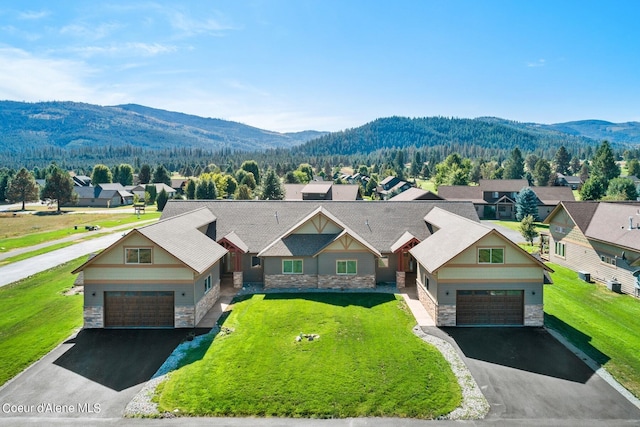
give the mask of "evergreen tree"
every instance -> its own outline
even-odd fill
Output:
[[[574,157],[571,159],[570,166],[570,171],[572,175],[576,175],[579,173],[581,166],[580,160],[576,157]]]
[[[526,215],[521,221],[519,226],[519,230],[521,234],[530,245],[533,245],[533,241],[539,234],[535,227],[534,221],[534,217],[531,215]]]
[[[521,179],[524,175],[524,161],[521,152],[516,146],[513,150],[509,159],[508,159],[504,168],[504,173],[503,175],[504,179]]]
[[[145,186],[145,201],[147,205],[149,205],[154,204],[157,196],[157,190],[156,186],[152,184],[149,184]]]
[[[628,175],[630,176],[634,176],[638,178],[640,178],[640,162],[636,159],[632,159],[627,163]]]
[[[590,175],[589,170],[590,169],[587,161],[584,161],[580,168],[579,175],[580,178],[583,183],[587,181]]]
[[[187,199],[191,200],[195,199],[196,185],[194,180],[190,179],[186,187],[186,193]]]
[[[537,163],[540,158],[536,155],[532,153],[529,153],[525,158],[525,165],[527,170],[532,173],[535,169],[536,162]]]
[[[138,175],[138,179],[139,183],[143,185],[147,184],[151,182],[151,167],[147,164],[143,164],[140,168],[139,174]]]
[[[254,173],[248,172],[240,182],[240,183],[245,185],[249,187],[252,191],[256,189],[257,185],[256,181],[253,174]]]
[[[68,173],[54,165],[51,165],[48,169],[48,173],[46,178],[46,182],[41,195],[41,199],[51,199],[56,201],[57,205],[57,212],[60,213],[62,205],[77,203],[78,196],[76,192],[75,194],[73,181]]]
[[[94,166],[91,178],[91,182],[93,186],[97,186],[97,185],[105,183],[112,183],[112,173],[110,169],[106,165],[102,164],[98,164]]]
[[[260,178],[259,166],[255,160],[246,160],[248,161],[244,161],[241,165],[241,169],[252,173],[256,184],[259,185],[261,181]]]
[[[370,197],[374,194],[376,189],[378,185],[377,181],[372,176],[367,183],[366,187],[365,188],[365,196],[369,196]]]
[[[158,165],[154,172],[153,177],[153,182],[156,183],[163,183],[169,186],[171,185],[171,180],[170,175],[168,171],[165,167],[166,166],[159,164],[161,165]]]
[[[618,177],[611,180],[608,185],[606,193],[606,200],[636,200],[638,196],[635,184],[631,179]]]
[[[592,200],[600,200],[604,196],[606,191],[607,182],[602,176],[596,176],[589,177],[583,185],[580,191],[581,200],[587,201]]]
[[[284,200],[284,190],[280,181],[274,170],[268,170],[264,180],[262,191],[260,195],[260,200]]]
[[[534,177],[538,186],[544,186],[548,185],[551,175],[551,168],[548,161],[544,159],[539,159],[535,166],[533,173],[533,177]]]
[[[235,198],[237,199],[235,200],[249,200],[254,199],[252,195],[251,190],[247,185],[241,184],[238,188],[237,194]]]
[[[229,197],[233,196],[236,192],[238,187],[238,184],[234,177],[230,175],[225,175],[226,183],[226,187],[225,191],[226,193]]]
[[[566,175],[568,172],[570,161],[570,156],[565,147],[561,146],[557,151],[554,158],[554,171],[561,174]]]
[[[9,188],[9,184],[11,177],[11,175],[7,172],[8,173],[4,173],[0,174],[0,202],[4,202],[7,197],[7,192]]]
[[[420,151],[416,150],[412,161],[411,164],[410,175],[414,177],[417,177],[420,173],[422,169],[422,162],[421,158]]]
[[[157,196],[156,200],[157,208],[158,211],[162,212],[168,201],[168,197],[167,193],[164,188],[163,188]]]
[[[25,168],[21,168],[14,178],[9,181],[8,191],[6,195],[8,200],[12,203],[21,202],[23,212],[25,209],[25,203],[39,200],[39,192],[38,187],[31,173]]]
[[[525,187],[518,193],[515,199],[516,215],[516,219],[521,222],[525,217],[530,216],[534,217],[532,218],[537,220],[538,214],[538,200],[536,195],[532,189],[528,187]]]
[[[597,176],[603,178],[605,181],[606,186],[610,180],[619,176],[620,174],[620,168],[615,162],[613,152],[608,141],[603,141],[596,151],[591,166],[591,172],[592,176]]]

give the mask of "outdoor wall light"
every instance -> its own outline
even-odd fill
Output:
[[[445,294],[448,295],[449,295],[449,291],[446,291]]]
[[[184,297],[186,295],[185,292],[183,292],[180,294]]]
[[[535,295],[535,291],[530,292],[533,294],[531,295]]]
[[[96,296],[96,292],[94,292],[96,291],[92,292],[92,296],[96,297],[94,296]]]

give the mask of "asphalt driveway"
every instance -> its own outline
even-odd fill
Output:
[[[0,425],[15,418],[121,418],[126,405],[140,389],[153,375],[176,347],[192,329],[162,330],[117,330],[92,329],[80,331],[75,337],[68,340],[0,389]],[[195,333],[206,333],[209,329],[198,329]]]
[[[427,332],[444,338],[458,348],[465,362],[489,403],[491,408],[486,421],[496,421],[539,420],[543,423],[574,425],[589,421],[600,420],[608,424],[628,423],[632,420],[640,420],[640,410],[597,375],[581,360],[555,339],[544,328],[423,328]]]

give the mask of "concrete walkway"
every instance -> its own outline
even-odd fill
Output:
[[[231,284],[225,283],[226,284],[221,284],[220,297],[209,311],[205,315],[196,326],[198,328],[206,328],[210,329],[214,327],[216,323],[223,313],[228,310],[233,299],[240,290],[233,287]]]
[[[402,289],[400,293],[404,299],[416,320],[419,327],[435,327],[435,321],[428,313],[418,298],[416,284]]]

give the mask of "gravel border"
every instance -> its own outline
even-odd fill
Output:
[[[426,333],[418,325],[413,328],[413,333],[426,342],[433,345],[438,349],[450,366],[457,380],[462,392],[462,404],[452,412],[438,419],[463,420],[471,420],[484,419],[489,412],[490,406],[467,367],[451,344],[437,337]]]

